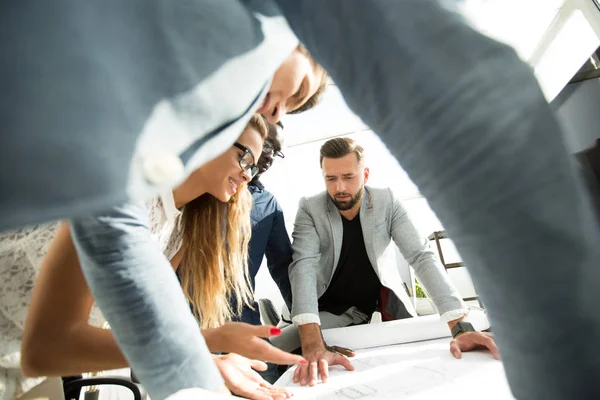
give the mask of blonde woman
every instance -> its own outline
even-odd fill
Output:
[[[250,229],[249,225],[250,197],[244,186],[251,179],[255,164],[254,154],[260,154],[267,129],[262,117],[255,116],[233,146],[227,151],[197,170],[179,187],[154,199],[147,204],[150,231],[153,239],[180,274],[185,295],[199,318],[208,347],[213,352],[235,352],[253,358],[284,364],[302,362],[302,358],[278,351],[259,337],[271,336],[279,330],[273,327],[255,327],[244,324],[224,324],[234,312],[224,300],[230,294],[234,293],[247,301],[249,297],[245,263]],[[23,334],[21,368],[28,376],[63,376],[92,371],[122,368],[128,365],[111,333],[91,325],[87,322],[94,300],[85,282],[67,224],[61,224],[44,260],[31,300],[31,305]],[[289,396],[288,392],[273,388],[261,379],[252,369],[265,369],[264,363],[233,355],[214,357],[230,391],[254,399],[285,398]]]

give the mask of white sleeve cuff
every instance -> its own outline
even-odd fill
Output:
[[[320,319],[318,315],[310,313],[305,313],[303,314],[299,314],[293,317],[292,320],[294,324],[298,326],[301,325],[312,323],[316,323],[320,325]]]
[[[440,316],[441,320],[445,322],[453,321],[468,315],[470,309],[466,308],[460,308],[462,309],[451,310],[444,313]]]

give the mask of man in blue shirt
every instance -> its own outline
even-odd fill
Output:
[[[252,236],[249,245],[248,271],[253,292],[255,291],[255,281],[263,259],[266,256],[269,273],[278,287],[287,307],[291,310],[292,296],[288,272],[288,268],[292,260],[292,251],[291,242],[286,227],[282,209],[273,194],[266,190],[260,181],[260,177],[272,166],[275,157],[285,158],[281,151],[283,139],[281,135],[283,125],[279,122],[275,124],[269,124],[269,135],[263,146],[263,152],[257,164],[259,172],[248,185],[248,190],[252,193],[253,201],[253,207],[251,212]],[[241,316],[235,320],[254,325],[262,325],[259,306],[255,300],[254,307],[244,306]],[[267,382],[274,383],[280,375],[275,364],[268,363],[268,369],[260,374]]]
[[[268,268],[271,276],[277,285],[288,308],[291,309],[292,296],[288,272],[288,268],[292,260],[292,247],[286,228],[282,209],[272,193],[266,190],[260,181],[260,177],[271,167],[275,157],[285,158],[281,151],[282,143],[281,131],[284,126],[280,123],[270,125],[269,136],[265,141],[262,154],[258,162],[259,172],[250,183],[248,187],[253,197],[253,207],[251,212],[252,228],[252,237],[249,244],[249,253],[248,268],[253,291],[255,290],[255,279],[261,265],[264,256],[266,256]],[[246,306],[243,311],[240,320],[254,325],[262,325],[258,306],[255,301],[254,310]]]

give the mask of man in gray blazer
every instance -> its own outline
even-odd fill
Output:
[[[320,152],[320,161],[327,190],[314,196],[301,198],[293,232],[293,261],[289,268],[293,295],[292,320],[299,330],[303,356],[312,364],[298,367],[294,377],[301,385],[317,383],[317,371],[326,382],[328,365],[339,364],[351,370],[353,366],[343,354],[352,355],[351,350],[330,348],[322,340],[321,329],[367,323],[376,309],[380,309],[384,319],[398,319],[416,315],[405,291],[395,261],[393,248],[389,246],[392,239],[406,260],[414,269],[438,309],[442,319],[447,322],[454,338],[449,349],[458,359],[463,351],[481,347],[489,348],[497,358],[498,352],[494,340],[488,333],[475,331],[465,320],[468,310],[434,254],[429,248],[428,241],[419,234],[400,202],[389,189],[365,187],[369,177],[369,168],[365,166],[362,147],[349,138],[334,138],[322,145]]]

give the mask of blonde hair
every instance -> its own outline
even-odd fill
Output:
[[[247,268],[248,252],[248,245],[251,235],[251,225],[250,214],[252,206],[252,197],[246,185],[242,185],[226,204],[207,193],[186,204],[182,214],[183,232],[183,256],[178,272],[184,294],[202,328],[211,328],[219,326],[230,320],[232,316],[241,314],[244,305],[251,305],[253,295],[251,289]],[[255,115],[248,124],[260,134],[263,140],[267,137],[268,129],[263,117]],[[230,303],[232,297],[237,298],[235,310]]]

